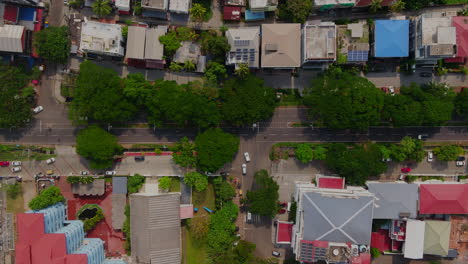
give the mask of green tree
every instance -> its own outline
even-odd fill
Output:
[[[378,258],[381,254],[379,249],[375,248],[372,247],[370,251],[372,258],[374,259]]]
[[[314,150],[314,151],[313,155],[315,160],[325,160],[326,158],[327,153],[327,149],[321,146],[317,146]]]
[[[234,203],[228,202],[221,209],[216,211],[210,218],[210,225],[209,230],[207,236],[207,242],[209,249],[209,253],[212,258],[218,257],[226,254],[231,247],[235,239],[233,235],[235,230],[235,226],[234,222],[237,217],[238,211],[238,207]]]
[[[210,222],[209,216],[205,215],[204,216],[200,216],[196,217],[193,218],[188,221],[188,227],[190,231],[190,234],[197,240],[203,240],[206,236],[209,230]]]
[[[248,125],[252,125],[252,123],[270,118],[273,114],[276,104],[276,99],[275,91],[269,87],[265,87],[263,80],[252,75],[248,75],[245,79],[234,78],[227,81],[220,92],[220,96],[223,102],[221,109],[225,121],[237,126]]]
[[[239,78],[244,79],[248,76],[249,76],[250,72],[250,71],[249,67],[247,63],[239,63],[236,68],[235,71],[235,73]]]
[[[42,30],[34,33],[33,44],[39,56],[43,58],[52,62],[57,63],[63,64],[67,63],[70,54],[71,42],[69,36],[69,28],[65,26],[59,27],[50,26]]]
[[[280,19],[303,24],[306,20],[312,10],[312,0],[287,0],[289,1],[284,1],[278,6],[279,12],[279,17]]]
[[[230,45],[227,40],[228,39],[224,36],[218,36],[217,32],[215,31],[205,31],[201,33],[201,47],[204,52],[207,53],[211,54],[215,56],[214,60],[220,63],[224,63],[225,58],[226,54],[230,49]]]
[[[128,98],[130,101],[138,106],[144,106],[146,102],[148,97],[155,93],[154,87],[146,80],[144,75],[140,73],[130,73],[124,80],[124,85],[123,92],[126,98]]]
[[[194,71],[196,68],[195,64],[190,60],[186,60],[188,61],[185,61],[184,65],[184,69],[187,71]]]
[[[234,249],[234,251],[237,256],[239,263],[250,263],[250,261],[254,259],[254,257],[253,253],[256,249],[256,245],[253,243],[244,240],[240,240],[237,245]]]
[[[381,8],[382,10],[382,4],[383,0],[372,0],[369,6],[369,11],[372,13],[377,13]]]
[[[19,196],[18,195],[22,194],[22,185],[19,183],[16,183],[12,184],[7,184],[6,187],[6,192],[9,198],[14,199],[15,199]]]
[[[444,145],[434,149],[434,154],[438,157],[436,158],[442,161],[455,161],[459,155],[463,154],[464,153],[463,149],[459,146],[455,145]]]
[[[187,137],[183,137],[174,147],[174,150],[172,156],[175,163],[182,167],[187,168],[192,168],[196,166],[196,157],[194,153],[195,150],[195,146],[192,142],[191,143]]]
[[[124,25],[123,27],[122,25],[122,35],[124,39],[127,39],[128,35],[128,25]]]
[[[40,210],[60,202],[62,203],[65,202],[65,198],[62,195],[59,188],[55,186],[51,186],[46,189],[40,192],[40,194],[31,200],[28,205],[32,210]]]
[[[181,47],[181,40],[177,37],[177,32],[173,30],[169,30],[165,35],[159,37],[159,39],[160,43],[164,45],[164,55],[168,57],[174,55],[177,50]]]
[[[265,216],[273,217],[277,214],[278,206],[279,192],[278,194],[279,186],[274,179],[269,176],[267,170],[261,170],[256,172],[254,177],[256,186],[259,187],[253,191],[247,191],[247,201],[250,212],[260,215]]]
[[[216,199],[219,199],[221,203],[231,200],[236,194],[236,192],[234,188],[230,183],[226,181],[222,181],[218,186],[215,186]]]
[[[91,168],[99,169],[103,169],[112,166],[114,156],[122,151],[122,147],[119,145],[116,137],[110,134],[101,128],[94,125],[82,130],[78,134],[77,139],[76,150],[78,154],[90,160],[91,164]]]
[[[171,187],[172,182],[172,178],[167,176],[163,176],[165,177],[160,178],[158,182],[159,183],[159,187],[164,190],[169,189],[170,185]]]
[[[400,11],[404,10],[405,6],[405,2],[401,0],[397,0],[393,2],[392,3],[389,8],[390,8],[391,11],[396,13],[398,12],[402,12]]]
[[[462,116],[466,119],[468,119],[468,89],[465,89],[457,95],[455,102],[455,111],[458,115]]]
[[[139,192],[139,190],[143,185],[145,183],[146,177],[143,176],[139,174],[134,174],[136,175],[127,177],[127,186],[128,194],[137,193]]]
[[[204,73],[205,78],[209,81],[215,83],[219,82],[218,81],[227,77],[227,72],[226,67],[222,64],[216,62],[212,62],[210,63],[209,63]]]
[[[422,141],[407,136],[402,139],[398,145],[392,145],[390,148],[391,153],[391,157],[395,160],[400,161],[408,160],[412,160],[420,162],[424,158],[425,154],[423,147]]]
[[[0,81],[1,85],[0,90],[0,128],[13,128],[24,127],[30,120],[32,116],[31,106],[30,100],[24,96],[26,92],[25,91],[28,80],[26,74],[16,67],[4,65],[0,65]],[[21,96],[22,92],[23,96]]]
[[[314,156],[314,152],[310,144],[304,143],[302,144],[301,144],[296,148],[295,153],[296,158],[301,162],[306,164],[313,160]]]
[[[385,96],[385,106],[382,113],[382,116],[384,119],[391,120],[393,125],[396,127],[409,126],[417,126],[422,124],[423,120],[423,111],[421,103],[413,100],[409,97],[401,94],[397,94],[393,96],[389,95]]]
[[[172,61],[170,65],[169,64],[169,68],[171,71],[178,72],[179,72],[183,70],[185,65],[183,66],[176,62]]]
[[[221,25],[223,26],[220,26],[219,30],[223,33],[224,33],[230,29],[225,25]]]
[[[105,123],[121,123],[130,120],[136,113],[138,109],[125,98],[123,91],[123,83],[115,71],[96,65],[88,60],[80,64],[80,72],[75,83],[74,94],[74,98],[70,106],[69,113],[71,119],[76,123],[86,123],[86,120],[92,121],[99,121]]]
[[[185,173],[184,182],[184,183],[195,188],[195,191],[200,192],[206,189],[208,185],[208,177],[205,175],[201,174],[197,172],[190,172],[186,174]]]
[[[201,4],[197,3],[194,3],[190,9],[190,14],[193,19],[193,20],[198,21],[200,22],[204,20],[205,15],[207,12],[206,8]]]
[[[109,0],[95,0],[93,4],[92,5],[92,9],[94,13],[100,17],[103,17],[108,15],[111,14],[112,10]]]
[[[384,104],[384,94],[365,78],[360,77],[347,72],[342,72],[340,69],[332,68],[322,76],[313,80],[312,88],[305,90],[304,102],[309,108],[309,112],[312,117],[323,122],[327,127],[335,129],[355,129],[363,131],[367,130],[369,126],[376,125],[380,120],[380,113]]]
[[[197,153],[197,159],[198,167],[203,171],[214,172],[221,168],[224,164],[232,160],[235,154],[238,150],[239,144],[239,138],[233,135],[224,132],[218,128],[211,128],[200,134],[196,138],[195,142]]]

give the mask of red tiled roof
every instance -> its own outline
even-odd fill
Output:
[[[17,240],[21,243],[30,244],[40,239],[44,234],[44,214],[29,214],[23,213],[21,214],[17,214],[17,231],[18,236]]]
[[[373,232],[371,235],[371,247],[376,248],[383,252],[391,249],[391,240],[388,233],[388,230],[385,230],[381,229],[376,232]]]
[[[453,17],[452,22],[453,20],[453,26],[456,27],[457,49],[457,56],[460,57],[468,57],[468,17],[459,16],[457,17]]]
[[[18,7],[10,5],[6,5],[4,9],[4,14],[3,19],[8,21],[11,22],[15,23],[17,22],[18,12]]]
[[[354,5],[357,7],[362,7],[369,6],[371,4],[372,0],[358,0],[356,4]],[[394,0],[383,0],[381,4],[381,6],[387,6],[391,5]]]
[[[344,187],[345,180],[344,178],[336,177],[324,177],[320,176],[318,177],[317,178],[317,186],[320,188],[343,189]]]
[[[468,184],[422,184],[420,187],[420,214],[468,214]]]
[[[279,222],[277,228],[278,228],[277,237],[277,243],[291,243],[292,237],[292,232],[293,224],[291,223],[287,223]]]
[[[223,18],[225,20],[240,20],[241,12],[241,7],[226,6],[224,7]]]
[[[362,253],[358,255],[360,256],[353,256],[351,259],[351,263],[354,264],[371,264],[371,255],[368,253]]]

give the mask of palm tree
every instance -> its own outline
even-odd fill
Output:
[[[103,17],[108,15],[112,12],[112,8],[110,5],[109,0],[96,0],[92,5],[92,9],[94,13],[100,17]]]
[[[381,6],[383,0],[372,0],[372,2],[370,4],[369,8],[371,13],[375,13],[382,8],[382,4]]]
[[[205,7],[202,5],[198,3],[195,3],[190,10],[190,14],[194,20],[200,21],[204,21],[203,20],[207,11]]]
[[[185,61],[184,65],[184,69],[187,71],[191,71],[195,70],[196,66],[195,65],[191,60],[186,60],[188,61]]]
[[[197,39],[198,39],[199,35],[193,30],[191,31],[190,31],[189,35],[189,39],[193,41]]]
[[[398,13],[396,12],[401,12],[405,7],[405,2],[404,2],[401,0],[397,0],[393,2],[390,6],[390,10],[393,12]]]
[[[169,67],[170,70],[176,72],[178,72],[182,70],[184,68],[181,65],[175,62],[171,62],[170,66]]]
[[[241,78],[242,79],[243,79],[249,75],[250,71],[249,67],[247,63],[239,63],[236,68],[235,70],[235,74]]]

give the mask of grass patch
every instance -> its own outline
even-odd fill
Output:
[[[188,264],[204,264],[208,262],[207,246],[205,241],[200,241],[195,239],[191,236],[190,232],[186,226],[183,229],[185,241],[184,242],[183,259],[184,259],[183,263]]]
[[[277,89],[279,90],[277,91],[282,93],[281,99],[279,103],[279,106],[295,106],[302,105],[303,103],[302,98],[298,90],[296,89]]]
[[[343,64],[347,63],[347,55],[342,53],[338,53],[337,63],[339,64]]]
[[[204,191],[200,192],[193,191],[192,194],[192,198],[194,206],[195,207],[199,208],[198,213],[197,211],[196,215],[202,215],[209,214],[201,207],[206,207],[213,210],[215,209],[215,197],[214,188],[212,184],[210,183]]]
[[[34,146],[10,145],[0,145],[0,160],[17,160],[21,161],[36,160],[45,160],[52,157],[57,157],[53,154],[55,149],[51,148],[40,147]]]
[[[172,192],[180,192],[181,189],[180,184],[180,178],[178,177],[170,177],[172,178],[171,185],[169,188],[169,191]]]
[[[25,212],[24,207],[24,201],[23,194],[21,191],[14,199],[7,195],[7,212],[16,214],[19,213],[23,213]]]
[[[462,4],[468,4],[468,0],[447,0],[447,4],[446,2],[447,5]]]
[[[203,19],[204,22],[207,22],[212,18],[213,14],[211,6],[211,0],[194,0],[192,4],[193,6],[193,3],[197,3],[202,5],[206,10],[206,12]]]

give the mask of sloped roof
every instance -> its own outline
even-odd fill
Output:
[[[415,218],[417,215],[418,187],[416,184],[396,183],[372,182],[368,182],[367,185],[370,192],[375,194],[376,197],[375,206],[373,219],[400,219],[400,213],[410,213],[410,218]]]
[[[409,219],[407,222],[406,238],[404,246],[404,257],[412,259],[421,259],[423,256],[424,243],[425,227],[425,223],[422,221]]]
[[[429,254],[443,256],[448,256],[450,234],[451,228],[451,221],[433,221],[427,220],[429,221],[425,221],[426,227],[425,226],[424,247],[424,254]]]
[[[112,192],[115,194],[126,194],[127,192],[127,181],[128,181],[127,177],[112,177]]]
[[[453,25],[456,29],[457,54],[458,57],[468,57],[468,17],[460,16],[458,17],[453,17]]]
[[[72,184],[72,192],[73,194],[77,194],[81,196],[100,196],[104,194],[105,192],[105,180],[103,179],[94,179],[94,181],[90,183],[78,183]]]
[[[303,194],[302,203],[304,214],[304,227],[303,240],[319,240],[333,242],[342,242],[344,243],[351,242],[355,244],[370,244],[373,209],[374,205],[374,196],[355,196],[351,198],[338,197],[331,194],[325,194],[313,192],[308,192]]]
[[[25,30],[25,26],[16,25],[12,25],[6,24],[2,26],[0,26],[0,51],[11,52],[23,52],[23,48],[22,37]]]
[[[129,26],[128,29],[127,45],[126,52],[126,56],[127,58],[136,59],[143,59],[145,51],[144,47],[145,43],[145,38],[146,28],[137,26]]]
[[[164,45],[159,42],[159,37],[165,34],[167,30],[167,26],[161,26],[161,25],[155,28],[151,28],[147,29],[146,33],[145,46],[144,48],[145,52],[145,59],[152,60],[161,60],[163,57],[163,51]]]
[[[260,27],[257,26],[253,27],[231,28],[226,32],[226,36],[231,47],[230,51],[228,52],[227,57],[226,64],[229,65],[240,63],[248,63],[249,67],[257,68],[259,67],[259,63],[260,35]]]
[[[468,214],[468,184],[422,184],[420,187],[420,214]]]
[[[17,238],[18,242],[23,243],[31,243],[38,240],[43,235],[45,231],[44,220],[44,214],[40,213],[36,214],[26,213],[17,214],[16,220],[17,222]]]
[[[283,24],[262,24],[262,49],[261,63],[263,68],[290,68],[299,67],[301,63],[301,24],[285,23]]]
[[[375,57],[407,57],[409,54],[409,20],[376,20],[375,23]]]

